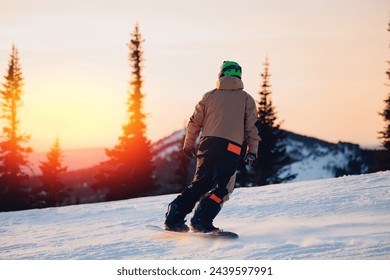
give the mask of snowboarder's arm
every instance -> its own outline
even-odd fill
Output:
[[[245,123],[245,133],[248,145],[248,152],[257,155],[259,142],[261,140],[258,131],[257,126],[256,128],[257,114],[256,105],[254,100],[249,94],[247,100],[246,104]]]
[[[193,149],[194,149],[195,145],[195,142],[203,126],[204,119],[205,113],[205,103],[206,95],[208,94],[205,94],[200,102],[196,105],[195,110],[188,123],[187,128],[184,144],[184,148]]]

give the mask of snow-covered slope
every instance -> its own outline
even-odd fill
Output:
[[[237,189],[214,223],[223,228],[237,232],[241,237],[237,240],[212,240],[183,234],[179,236],[169,233],[150,230],[146,225],[162,225],[167,204],[173,199],[174,195],[158,196],[114,202],[5,213],[0,213],[0,259],[206,259],[390,259],[390,171],[373,174],[268,186],[264,187]]]

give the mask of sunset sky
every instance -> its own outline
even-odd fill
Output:
[[[378,132],[385,125],[379,113],[384,109],[384,100],[390,90],[385,74],[390,58],[390,33],[386,30],[390,16],[390,2],[386,0],[207,0],[188,1],[182,0],[82,0],[0,0],[0,82],[4,83],[12,43],[18,48],[25,85],[21,115],[21,131],[31,135],[29,145],[36,151],[48,151],[58,134],[63,149],[94,147],[113,147],[122,131],[121,125],[125,122],[127,92],[130,75],[127,44],[137,22],[145,40],[144,47],[145,66],[144,73],[144,110],[148,115],[148,137],[154,141],[184,127],[192,113],[195,105],[204,93],[214,88],[220,66],[223,60],[234,60],[242,64],[244,87],[257,101],[265,57],[269,57],[273,100],[284,129],[334,142],[347,141],[370,147],[379,145]]]

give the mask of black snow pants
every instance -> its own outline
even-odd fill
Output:
[[[206,203],[206,205],[214,205],[210,207],[204,207],[203,211],[208,212],[207,216],[212,220],[218,213],[223,203],[229,198],[229,194],[233,191],[236,171],[241,151],[241,146],[222,138],[214,137],[202,137],[200,141],[197,157],[196,171],[192,183],[187,187],[183,191],[171,204],[176,204],[183,217],[192,211],[198,201],[209,199],[216,203]]]

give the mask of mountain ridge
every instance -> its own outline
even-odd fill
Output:
[[[297,175],[293,182],[331,178],[346,175],[366,173],[370,171],[370,160],[372,151],[362,149],[356,144],[344,142],[332,143],[314,137],[306,136],[291,132],[285,131],[287,136],[285,140],[286,149],[293,162],[286,171]],[[89,203],[93,202],[104,201],[104,192],[97,193],[91,187],[100,168],[100,164],[108,159],[103,148],[89,148],[91,149],[64,150],[64,165],[69,167],[67,171],[60,176],[71,194],[65,204]],[[186,129],[182,129],[173,132],[165,137],[152,143],[153,157],[158,187],[151,195],[160,195],[180,192],[191,179],[194,172],[196,163],[194,158],[190,163],[187,173],[187,182],[177,182],[175,173],[178,167],[178,157],[181,153],[181,149]],[[46,160],[46,153],[36,153],[33,164],[35,168],[34,175],[31,181],[31,186],[39,186],[39,178],[40,172],[38,168],[39,161]]]

